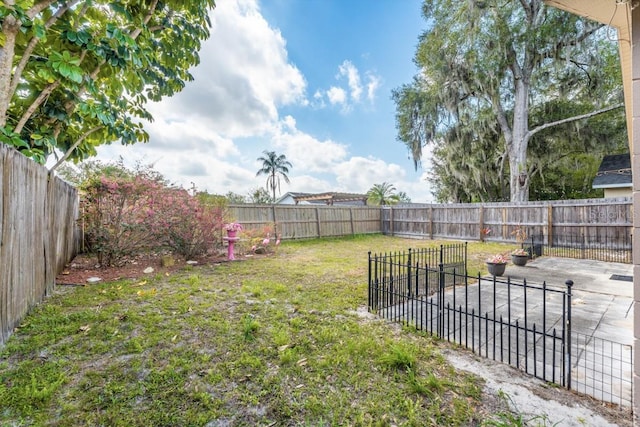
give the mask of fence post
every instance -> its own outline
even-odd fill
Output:
[[[276,207],[275,202],[272,206],[272,211],[274,227],[274,236],[277,240],[278,232],[278,228],[276,212]]]
[[[372,308],[372,279],[371,281],[372,276],[371,255],[371,251],[369,251],[368,254],[368,308],[370,312]]]
[[[484,207],[481,203],[478,208],[479,210],[479,215],[478,213],[479,223],[479,233],[478,235],[481,241],[484,241],[483,229],[485,228],[484,225]]]
[[[565,327],[567,332],[566,333],[566,339],[569,344],[565,343],[566,360],[565,363],[565,370],[567,389],[571,390],[571,347],[572,343],[571,330],[571,307],[572,291],[572,287],[574,283],[571,279],[566,281],[567,289],[567,318]]]
[[[353,208],[349,208],[350,217],[351,233],[353,235],[355,235],[354,223],[353,216]]]
[[[548,206],[547,221],[547,236],[548,240],[547,243],[548,247],[552,247],[553,243],[553,206],[550,202]]]
[[[411,297],[412,289],[412,285],[411,278],[412,280],[411,267],[412,260],[411,253],[411,248],[408,249],[407,271],[407,280],[408,296]]]
[[[468,242],[465,241],[464,250],[464,274],[466,275],[468,274],[467,267],[468,246]],[[454,286],[457,284],[454,280]]]
[[[430,205],[429,210],[429,236],[432,241],[433,239],[433,207],[434,206]]]
[[[443,252],[444,250],[443,245],[440,245],[439,258],[439,271],[438,286],[439,290],[438,301],[438,319],[439,325],[438,330],[439,336],[441,339],[444,335],[444,317],[445,311],[444,312],[445,289],[445,276],[443,258]]]
[[[391,236],[394,236],[394,221],[393,212],[393,208],[391,205],[389,212],[390,210],[390,232]]]
[[[322,237],[321,234],[320,222],[319,215],[319,208],[317,207],[315,208],[316,218],[317,232],[317,236],[318,238]]]

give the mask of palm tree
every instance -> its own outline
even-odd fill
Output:
[[[375,205],[390,205],[398,203],[400,200],[396,193],[396,188],[392,184],[385,182],[381,184],[374,184],[372,188],[367,192],[367,203]]]
[[[274,203],[276,199],[276,188],[280,189],[280,176],[284,179],[286,183],[290,183],[287,173],[289,173],[289,169],[293,165],[287,160],[285,155],[278,155],[273,151],[267,151],[263,151],[264,157],[259,157],[257,160],[262,162],[262,167],[256,174],[256,176],[263,175],[267,175],[266,187],[272,190],[273,199]]]

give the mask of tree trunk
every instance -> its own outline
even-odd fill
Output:
[[[510,171],[510,198],[511,202],[515,202],[528,201],[529,195],[529,180],[527,168],[528,128],[529,86],[530,85],[522,79],[515,79],[515,86],[514,112],[513,123],[513,134],[512,141],[508,148]]]
[[[20,22],[11,15],[7,15],[2,24],[2,33],[5,38],[3,46],[0,46],[0,126],[5,126],[6,124],[8,107],[13,94],[10,91],[14,53],[16,37],[20,27]],[[13,5],[13,2],[7,2],[7,6]]]

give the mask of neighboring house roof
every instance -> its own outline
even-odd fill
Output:
[[[613,188],[632,187],[632,172],[629,152],[625,154],[611,155],[604,156],[599,169],[594,180],[593,181],[592,188]]]
[[[279,204],[286,199],[290,197],[290,198],[295,199],[296,197],[307,196],[305,195],[309,195],[312,193],[292,192],[288,192],[279,197],[274,203]]]
[[[367,198],[366,194],[349,193],[327,192],[328,193],[308,194],[307,195],[294,197],[296,204],[300,202],[320,203],[330,205],[338,204],[353,205],[357,204],[360,205],[366,205]]]
[[[366,205],[367,194],[347,193],[333,192],[317,193],[287,192],[276,200],[276,204],[282,204],[292,200],[296,204],[306,204],[329,205],[339,204],[342,205]]]

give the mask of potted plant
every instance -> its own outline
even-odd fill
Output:
[[[231,238],[235,238],[237,234],[237,232],[242,231],[243,228],[241,224],[236,222],[231,222],[233,223],[229,223],[225,224],[225,228],[229,237]]]
[[[501,276],[504,274],[508,260],[506,256],[502,254],[497,254],[488,258],[486,261],[487,268],[489,273],[494,276]]]
[[[525,266],[529,258],[529,253],[525,250],[521,248],[514,250],[511,254],[511,259],[514,265],[519,266]]]

